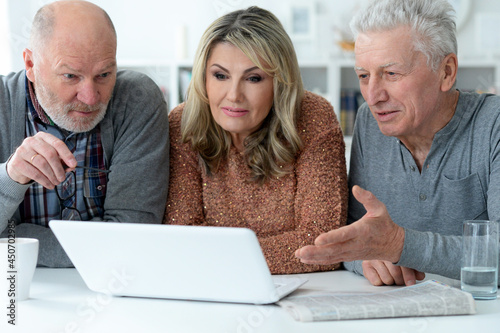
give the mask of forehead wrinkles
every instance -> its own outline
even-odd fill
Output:
[[[364,47],[364,52],[356,53],[356,60],[354,68],[357,71],[364,71],[381,70],[395,68],[406,71],[410,71],[421,63],[420,58],[424,58],[424,64],[425,62],[425,56],[421,52],[402,48],[391,48],[393,47],[384,48],[378,48],[369,49]]]
[[[115,49],[110,45],[105,43],[91,47],[85,46],[74,42],[69,45],[64,43],[63,41],[54,41],[51,46],[49,51],[42,55],[51,65],[54,68],[58,68],[65,67],[70,69],[79,71],[85,69],[90,69],[98,71],[111,68],[116,66],[116,58]]]

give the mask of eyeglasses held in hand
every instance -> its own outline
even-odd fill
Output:
[[[78,165],[74,168],[80,168],[86,170],[100,172],[105,173],[109,173],[112,171],[110,170],[100,169],[91,167],[83,166],[78,166]]]
[[[76,194],[77,189],[76,176],[75,171],[70,172],[66,173],[66,177],[63,182],[56,186],[56,193],[60,202],[61,214],[61,220],[82,220],[81,214],[77,208],[71,206],[77,204],[71,200]],[[111,172],[111,170],[107,170],[83,166],[77,166],[75,167],[87,170],[92,171],[107,173]]]
[[[81,215],[77,208],[72,207],[75,203],[69,200],[75,196],[76,192],[76,175],[74,171],[66,173],[66,177],[63,182],[56,186],[56,193],[60,202],[61,214],[61,220],[82,220]]]

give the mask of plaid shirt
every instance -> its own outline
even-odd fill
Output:
[[[31,83],[26,77],[26,96],[28,107],[26,118],[26,137],[33,136],[39,132],[49,133],[64,141],[77,160],[77,165],[101,169],[106,169],[104,154],[101,143],[100,129],[99,125],[89,132],[81,133],[72,133],[60,128],[52,122],[38,102]],[[106,173],[78,168],[74,170],[76,175],[76,194],[64,202],[64,206],[78,209],[83,220],[90,220],[94,218],[102,219],[104,212],[103,208],[106,190],[107,180]],[[61,203],[55,190],[49,190],[34,181],[26,193],[24,201],[20,206],[21,214],[25,223],[32,223],[48,227],[48,222],[53,219],[61,219]]]

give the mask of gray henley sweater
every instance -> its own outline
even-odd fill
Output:
[[[500,96],[461,92],[454,116],[448,124],[436,134],[424,165],[420,173],[411,154],[397,138],[384,136],[381,132],[366,103],[361,107],[357,115],[352,145],[349,179],[349,188],[358,185],[370,191],[385,204],[393,221],[405,229],[404,247],[398,265],[407,267],[456,279],[460,279],[462,222],[467,219],[483,219],[500,220]],[[353,223],[362,217],[366,212],[363,206],[350,193],[348,223]],[[361,261],[344,263],[347,269],[362,274]]]

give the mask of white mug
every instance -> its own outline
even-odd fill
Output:
[[[12,302],[25,300],[29,298],[30,287],[37,263],[38,256],[39,242],[37,239],[27,238],[1,238],[0,241],[0,299]]]

